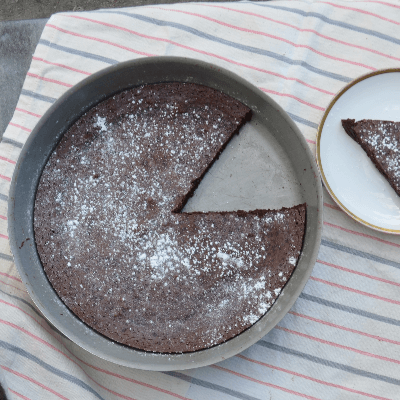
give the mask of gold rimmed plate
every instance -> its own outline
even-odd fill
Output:
[[[385,178],[381,175],[367,155],[357,143],[347,135],[342,127],[341,120],[350,118],[355,120],[368,119],[396,121],[400,121],[400,69],[388,69],[376,71],[360,77],[353,81],[341,90],[334,98],[325,112],[318,130],[317,141],[317,160],[324,185],[335,201],[347,214],[359,222],[373,229],[387,233],[400,234],[400,198],[391,187]]]

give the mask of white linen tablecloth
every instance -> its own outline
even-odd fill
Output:
[[[354,78],[377,69],[400,66],[400,2],[392,0],[380,1],[331,1],[291,1],[212,3],[192,3],[57,14],[49,19],[33,57],[16,110],[0,145],[0,378],[9,399],[246,399],[400,399],[400,237],[378,233],[360,225],[345,215],[325,192],[324,223],[322,245],[311,278],[293,307],[276,328],[257,343],[239,355],[212,366],[191,370],[162,373],[137,370],[121,367],[93,356],[54,331],[34,305],[22,284],[12,260],[7,235],[7,204],[10,182],[21,148],[40,117],[59,96],[82,79],[107,66],[130,59],[158,55],[185,56],[211,62],[237,73],[266,92],[283,107],[297,124],[314,151],[317,126],[333,95]]]

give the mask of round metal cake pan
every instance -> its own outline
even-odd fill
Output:
[[[316,260],[321,238],[322,220],[322,187],[316,162],[303,136],[295,124],[278,104],[256,87],[234,73],[208,63],[192,59],[172,57],[153,57],[124,62],[95,73],[69,90],[49,108],[30,135],[17,162],[10,190],[8,215],[10,244],[18,271],[32,299],[46,318],[67,337],[86,350],[100,357],[118,364],[135,368],[162,371],[195,368],[218,362],[239,353],[258,341],[276,325],[289,310],[299,296],[311,273]],[[233,197],[226,210],[262,208],[279,208],[307,202],[307,214],[306,231],[302,252],[296,269],[272,307],[257,323],[236,337],[212,348],[190,353],[176,354],[164,354],[141,351],[113,342],[86,325],[71,312],[60,299],[46,277],[35,246],[33,223],[34,201],[39,180],[43,169],[50,155],[64,133],[80,116],[93,106],[111,95],[128,88],[144,84],[162,82],[193,82],[217,89],[237,99],[252,109],[253,117],[242,137],[250,143],[247,147],[234,139],[214,165],[222,174],[232,160],[239,160],[230,167],[237,178],[236,186],[252,182],[257,189],[251,196],[246,187],[238,188],[239,192],[246,193],[246,200],[244,205],[239,196],[231,196],[232,182],[225,185],[227,192],[220,195],[222,199]],[[199,194],[188,207],[196,208],[200,211],[212,208],[212,202],[207,204],[207,190],[213,187],[213,166],[198,189]],[[259,172],[259,164],[266,170]],[[260,142],[251,142],[256,136]],[[230,157],[230,152],[236,152],[236,156]],[[260,147],[264,149],[261,153],[256,153]],[[215,211],[225,207],[220,204]]]

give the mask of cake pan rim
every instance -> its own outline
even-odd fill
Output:
[[[109,67],[98,72],[80,82],[65,93],[50,107],[37,124],[23,147],[16,165],[10,189],[8,217],[10,244],[17,268],[26,287],[32,299],[46,318],[64,334],[81,347],[100,357],[118,364],[136,368],[155,370],[164,370],[185,369],[203,366],[220,361],[238,353],[256,342],[277,324],[289,309],[300,294],[312,271],[316,258],[321,238],[322,216],[322,187],[315,161],[307,143],[300,131],[288,115],[274,100],[250,83],[234,73],[212,64],[193,59],[177,57],[153,57],[149,59],[140,59],[128,61]],[[131,358],[123,359],[119,356],[114,356],[109,353],[104,353],[96,347],[88,345],[87,340],[65,328],[52,314],[48,315],[48,309],[34,290],[31,281],[39,278],[27,275],[21,260],[21,250],[15,231],[15,202],[20,169],[27,154],[32,151],[31,146],[39,132],[43,129],[55,111],[63,105],[73,94],[78,92],[88,84],[97,81],[102,77],[125,70],[130,67],[145,67],[155,63],[163,64],[174,63],[199,68],[224,75],[228,78],[251,88],[278,112],[295,134],[315,172],[315,185],[317,197],[314,243],[310,244],[305,242],[303,246],[310,248],[308,258],[309,264],[291,296],[291,300],[285,303],[279,300],[287,291],[285,287],[275,304],[260,321],[234,338],[217,346],[191,353],[173,354],[150,353],[135,349],[107,340],[110,344],[109,348],[120,349],[136,356],[136,361]],[[269,316],[272,310],[276,309],[281,306],[272,326],[267,329],[259,329],[261,321]],[[25,248],[33,247],[33,238],[29,238]],[[51,285],[45,277],[53,295],[58,297]],[[97,100],[92,104],[88,103],[86,110],[102,100]],[[71,116],[70,125],[74,122],[75,116]],[[78,319],[72,312],[68,310],[74,318]],[[87,325],[80,321],[76,323]],[[124,89],[117,88],[116,92]],[[38,256],[34,245],[34,252]],[[308,231],[312,226],[307,226]],[[41,169],[47,161],[47,157]],[[299,261],[300,265],[303,254]],[[102,336],[96,332],[95,335]]]

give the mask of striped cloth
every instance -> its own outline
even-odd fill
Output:
[[[354,78],[377,69],[400,66],[400,2],[394,1],[331,1],[289,1],[181,4],[57,14],[48,21],[32,60],[15,113],[0,144],[0,372],[0,378],[9,399],[245,399],[400,399],[400,238],[371,231],[347,217],[325,192],[324,223],[322,246],[311,278],[294,306],[277,327],[257,343],[242,353],[216,365],[192,370],[161,373],[136,370],[118,366],[89,354],[62,336],[49,325],[29,298],[13,263],[7,238],[7,204],[9,188],[14,166],[23,145],[38,120],[53,102],[69,88],[92,73],[110,65],[133,58],[161,55],[186,56],[212,62],[244,77],[274,98],[292,116],[314,151],[317,125],[334,94]]]

